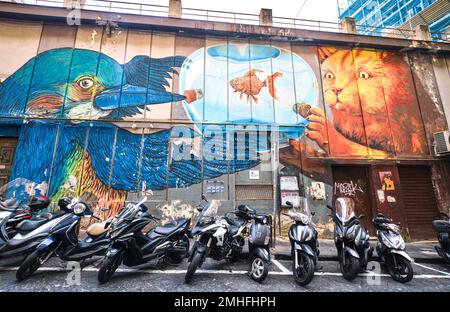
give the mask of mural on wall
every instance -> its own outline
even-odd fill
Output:
[[[121,208],[129,193],[182,188],[200,184],[215,193],[227,192],[228,180],[221,184],[216,178],[256,167],[261,163],[257,156],[270,153],[269,135],[252,137],[254,145],[247,142],[241,150],[230,144],[230,133],[243,125],[251,129],[276,125],[266,130],[276,132],[281,164],[297,169],[301,185],[310,186],[311,196],[323,206],[323,200],[331,200],[334,183],[330,180],[329,158],[418,156],[427,154],[428,149],[412,76],[406,54],[392,52],[293,45],[282,43],[272,44],[253,43],[249,41],[207,40],[184,37],[134,33],[132,40],[130,31],[121,37],[114,35],[116,41],[94,42],[85,48],[50,48],[20,64],[0,85],[0,116],[18,120],[22,126],[11,178],[24,177],[48,188],[48,193],[53,199],[72,194],[88,194],[102,206],[112,207],[110,215]],[[122,124],[134,118],[155,122],[164,120],[166,124],[142,128]],[[177,145],[183,155],[191,142],[195,147],[184,160],[173,159],[173,148]],[[183,131],[176,130],[175,119],[187,119],[192,125]],[[337,185],[338,190],[359,192],[359,187],[350,180],[350,184]],[[216,125],[214,131],[207,130],[208,122]],[[90,30],[86,27],[85,32],[90,39]]]
[[[411,77],[410,69],[402,54],[392,52],[359,50],[340,50],[332,48],[319,48],[326,111],[315,109],[311,111],[312,115],[308,117],[310,130],[307,135],[323,147],[330,142],[332,155],[339,156],[372,156],[380,158],[387,157],[394,154],[401,155],[422,155],[426,153],[427,147],[423,127]]]
[[[146,56],[137,56],[123,66],[102,53],[80,49],[55,49],[39,54],[18,70],[1,84],[1,114],[17,116],[23,114],[49,118],[62,117],[74,120],[70,122],[48,121],[32,121],[22,126],[21,139],[18,146],[11,178],[25,177],[39,184],[48,181],[51,172],[51,182],[48,195],[58,198],[69,194],[70,189],[77,185],[78,194],[90,194],[99,200],[102,205],[113,206],[114,212],[122,206],[127,192],[137,190],[136,157],[143,148],[141,162],[141,179],[147,188],[155,190],[194,184],[228,173],[244,170],[255,166],[259,161],[237,156],[233,162],[221,161],[207,155],[216,151],[203,150],[203,159],[172,161],[168,169],[168,149],[171,131],[164,130],[142,136],[118,127],[111,123],[96,123],[76,122],[77,117],[94,119],[109,118],[119,119],[139,113],[139,108],[144,109],[148,105],[186,99],[183,95],[167,92],[164,87],[172,74],[177,74],[173,67],[180,67],[184,57],[172,57],[160,59],[152,59]],[[118,156],[113,171],[110,164],[114,148]],[[199,135],[190,130],[187,135],[193,138]],[[57,150],[53,160],[53,148],[57,140]],[[27,93],[26,83],[31,81],[30,89]],[[209,139],[205,137],[204,142],[206,147]],[[117,139],[114,146],[114,135]]]

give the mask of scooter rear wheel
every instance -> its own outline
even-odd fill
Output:
[[[120,253],[118,253],[113,256],[108,257],[108,256],[104,258],[101,266],[98,273],[98,282],[102,284],[108,282],[111,278],[114,273],[120,265],[122,261],[122,258]]]
[[[16,278],[18,281],[22,281],[26,279],[32,275],[40,266],[42,263],[43,259],[45,259],[48,253],[49,252],[38,251],[40,250],[35,250],[34,252],[27,256],[20,266],[17,272],[16,273]]]
[[[293,273],[296,283],[302,286],[305,286],[310,283],[314,275],[315,266],[314,265],[314,260],[310,256],[303,252],[297,252],[293,254],[297,256],[298,266],[296,269],[295,264],[295,258],[293,264]]]
[[[403,283],[409,282],[413,277],[413,269],[411,264],[408,260],[401,256],[397,256],[393,255],[391,256],[395,257],[395,263],[393,258],[390,258],[387,263],[387,268],[389,273],[394,280]],[[394,266],[396,262],[397,266]]]
[[[355,279],[357,275],[360,270],[359,260],[356,258],[347,253],[344,253],[340,258],[340,269],[343,276],[346,280],[351,281]]]

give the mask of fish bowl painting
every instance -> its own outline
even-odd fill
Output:
[[[280,144],[287,144],[289,138],[299,138],[303,133],[306,120],[298,111],[299,104],[308,107],[318,106],[319,91],[317,78],[309,64],[300,56],[287,50],[273,46],[249,44],[224,44],[199,49],[186,58],[180,70],[180,93],[185,94],[187,98],[183,103],[184,109],[191,120],[195,122],[208,122],[265,125],[276,124],[280,126]],[[195,94],[189,95],[194,90]]]

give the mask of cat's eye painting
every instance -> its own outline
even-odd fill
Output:
[[[310,118],[308,137],[322,146],[329,141],[331,154],[335,156],[369,156],[377,158],[382,158],[397,155],[422,155],[426,153],[427,147],[414,87],[409,66],[405,54],[393,52],[353,49],[319,48],[319,56],[323,86],[323,91],[325,106],[325,111],[319,109],[315,110]]]

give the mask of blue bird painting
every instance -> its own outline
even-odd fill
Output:
[[[117,121],[140,113],[150,105],[188,100],[187,96],[167,91],[169,80],[178,73],[175,68],[182,66],[185,56],[174,56],[157,59],[139,55],[123,65],[103,53],[84,49],[60,48],[43,52],[31,59],[0,85],[0,116],[22,123],[24,116],[31,120],[23,123],[16,152],[11,179],[18,177],[26,178],[38,184],[48,183],[48,195],[54,199],[67,195],[72,179],[76,180],[78,194],[89,193],[98,199],[100,205],[113,207],[111,214],[121,208],[128,193],[142,190],[142,185],[151,190],[188,186],[229,173],[233,173],[255,167],[260,161],[234,155],[234,161],[224,157],[206,157],[217,153],[217,145],[226,146],[225,134],[222,141],[215,139],[215,147],[206,149],[207,143],[215,137],[203,138],[203,149],[200,156],[191,155],[190,159],[175,160],[170,158],[169,152],[173,131],[168,129],[146,134],[136,134],[104,120]],[[190,128],[187,134],[192,138],[202,135]],[[226,127],[219,127],[224,135]],[[92,122],[82,121],[89,118]]]

